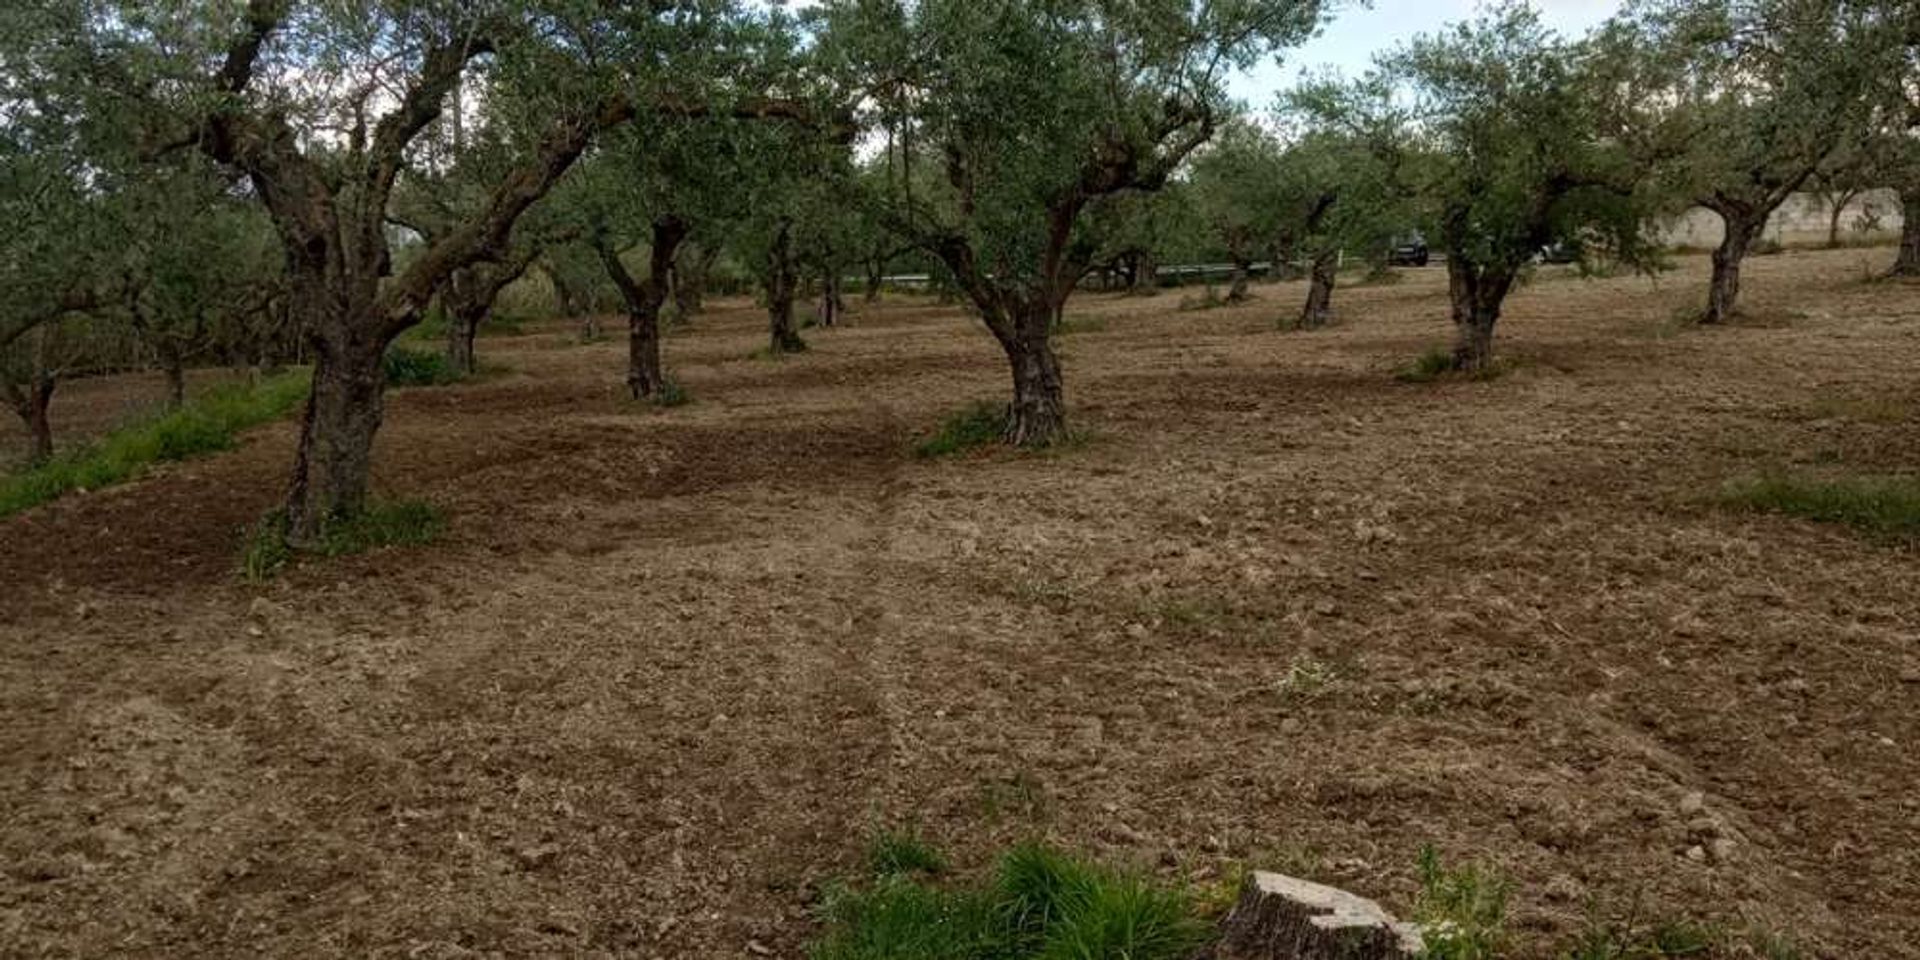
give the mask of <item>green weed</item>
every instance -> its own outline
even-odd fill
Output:
[[[251,385],[222,386],[195,398],[177,410],[111,432],[91,446],[0,478],[0,516],[12,515],[76,490],[96,490],[140,476],[152,463],[182,460],[235,447],[239,431],[282,417],[305,399],[309,386],[308,374],[292,372]]]
[[[1485,868],[1470,864],[1453,870],[1443,866],[1431,845],[1422,851],[1419,862],[1419,877],[1422,889],[1415,908],[1415,920],[1420,924],[1426,948],[1423,960],[1490,960],[1502,954],[1507,938],[1505,923],[1510,884]]]
[[[1003,406],[984,401],[973,404],[945,420],[934,434],[914,446],[915,455],[922,458],[931,458],[951,455],[999,441],[1004,433],[1006,422],[1006,411]]]
[[[1184,893],[1157,888],[1138,875],[1092,864],[1040,846],[1023,846],[1004,855],[992,880],[975,888],[942,889],[895,876],[883,877],[865,889],[843,888],[830,892],[821,911],[827,932],[810,950],[811,960],[1068,960],[1072,958],[1127,958],[1131,960],[1182,960],[1205,941],[1207,932]]]
[[[463,377],[449,362],[444,354],[436,351],[419,350],[397,345],[389,349],[383,360],[386,381],[390,386],[405,387],[441,386],[459,381]]]
[[[1731,483],[1721,492],[1720,501],[1731,508],[1784,514],[1822,522],[1845,524],[1879,538],[1911,542],[1920,539],[1920,478],[1908,476],[1849,476],[1821,479],[1774,473]]]
[[[363,553],[384,547],[420,545],[433,541],[445,527],[444,516],[436,507],[419,501],[370,502],[359,514],[327,521],[322,528],[318,542],[311,552],[322,557],[337,557]],[[262,582],[271,578],[291,563],[296,554],[286,543],[286,519],[283,511],[277,511],[264,518],[248,530],[242,546],[240,568],[242,576],[250,582]]]
[[[945,855],[912,830],[881,830],[870,840],[867,853],[867,863],[870,876],[884,877],[917,873],[936,875],[944,873],[949,865]]]

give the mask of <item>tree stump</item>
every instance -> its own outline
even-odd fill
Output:
[[[1240,899],[1222,925],[1223,936],[1211,953],[1212,960],[1413,960],[1421,955],[1425,946],[1415,924],[1397,922],[1375,902],[1341,890],[1274,873],[1254,873],[1245,884]]]

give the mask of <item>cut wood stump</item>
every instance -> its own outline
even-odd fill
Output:
[[[1222,937],[1211,953],[1212,960],[1417,960],[1425,948],[1416,924],[1398,922],[1374,902],[1345,891],[1278,874],[1254,873],[1244,886],[1239,901],[1222,924]]]

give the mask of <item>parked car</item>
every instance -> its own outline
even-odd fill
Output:
[[[1405,266],[1426,267],[1431,259],[1430,250],[1422,235],[1415,233],[1395,242],[1388,252],[1387,263],[1392,266]]]
[[[1540,249],[1536,258],[1539,262],[1546,264],[1570,264],[1579,262],[1582,254],[1580,246],[1577,242],[1565,241],[1557,241]]]

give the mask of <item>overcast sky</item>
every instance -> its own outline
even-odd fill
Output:
[[[1235,79],[1233,93],[1258,112],[1272,103],[1276,93],[1294,83],[1303,69],[1335,68],[1353,77],[1367,70],[1375,53],[1421,34],[1434,32],[1447,24],[1471,18],[1478,5],[1477,0],[1374,0],[1371,10],[1350,8],[1339,11],[1320,37],[1297,49],[1286,51],[1285,62],[1277,66],[1270,62],[1252,73]],[[1620,0],[1533,0],[1548,25],[1568,36],[1577,36],[1620,9]]]

